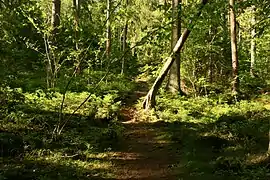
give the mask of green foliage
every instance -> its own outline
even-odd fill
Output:
[[[20,89],[12,89],[8,87],[0,87],[0,119],[2,119],[6,116],[8,115],[7,119],[16,119],[17,117],[15,113],[24,105],[25,101],[25,97],[22,93]]]
[[[265,154],[267,149],[269,128],[269,120],[270,114],[268,108],[269,100],[269,96],[264,96],[260,99],[244,100],[233,102],[227,102],[226,97],[197,97],[193,98],[168,95],[162,93],[157,100],[157,105],[153,116],[153,112],[137,115],[151,121],[159,128],[165,129],[165,136],[169,138],[174,144],[172,148],[179,155],[179,162],[173,168],[179,178],[198,179],[256,179],[265,178],[265,174],[269,174],[269,159]]]
[[[97,160],[91,161],[102,152],[106,153],[116,149],[120,146],[123,132],[123,128],[121,124],[117,122],[118,113],[120,106],[120,102],[116,100],[119,96],[116,94],[108,94],[101,96],[93,94],[90,99],[70,120],[57,140],[52,139],[52,133],[58,122],[59,114],[59,108],[62,100],[62,96],[59,92],[38,90],[33,93],[23,93],[19,90],[7,88],[1,88],[1,116],[0,125],[1,163],[6,166],[0,170],[1,178],[13,179],[18,177],[40,179],[79,179],[84,178],[87,173],[89,178],[93,176],[110,177],[110,171],[106,171],[112,166],[110,161]],[[63,113],[66,119],[73,112],[88,95],[86,92],[79,93],[67,92]],[[13,161],[13,158],[19,158],[19,161]]]
[[[249,119],[256,118],[256,114],[264,113],[266,110],[263,103],[245,100],[239,102],[233,101],[229,95],[223,94],[225,95],[221,95],[214,97],[200,97],[190,98],[184,97],[163,95],[157,99],[157,103],[156,112],[157,116],[162,120],[177,121],[185,121],[208,122],[214,122],[223,118],[228,117],[235,118],[236,121],[238,116],[243,119]],[[230,118],[226,119],[230,121]]]
[[[267,84],[268,85],[264,78],[257,77],[253,77],[249,74],[243,74],[240,79],[242,83],[242,89],[243,93],[250,94],[248,95],[257,94],[259,93],[261,89],[267,88]]]
[[[140,91],[134,80],[139,77],[152,83],[171,51],[171,2],[167,1],[135,0],[126,4],[122,1],[113,1],[111,11],[112,49],[110,57],[106,57],[106,1],[82,0],[77,26],[75,23],[73,1],[61,0],[61,22],[56,35],[52,37],[51,16],[51,1],[24,0],[16,1],[1,0],[0,7],[0,79],[3,84],[0,88],[0,158],[1,162],[0,179],[92,179],[111,178],[110,170],[113,164],[98,153],[108,154],[120,147],[125,129],[119,121],[121,106],[135,100],[130,96],[134,93],[137,99]],[[224,1],[214,0],[206,6],[198,19],[194,19],[198,6],[199,0],[193,0],[182,4],[181,21],[181,29],[193,27],[191,34],[181,53],[181,73],[182,85],[190,96],[181,97],[163,92],[157,99],[157,108],[147,112],[141,111],[133,117],[141,120],[155,122],[160,129],[166,131],[163,136],[179,145],[171,149],[177,149],[183,163],[175,166],[180,169],[184,179],[190,179],[202,176],[207,179],[207,175],[235,179],[264,179],[269,171],[267,158],[260,164],[248,161],[266,150],[267,140],[270,98],[266,95],[256,97],[259,92],[265,94],[270,83],[269,67],[270,59],[269,2],[265,0],[252,0],[237,2],[235,8],[237,14],[238,28],[239,73],[241,92],[238,99],[231,95],[231,54],[228,24],[228,2]],[[256,54],[254,72],[254,77],[250,75],[250,42],[253,37],[256,43]],[[126,52],[123,51],[123,30],[126,23],[128,28]],[[65,123],[63,131],[56,139],[52,138],[54,130]],[[255,28],[257,36],[251,37],[250,31]],[[252,15],[257,20],[254,26],[250,21]],[[124,73],[120,75],[122,68],[122,60],[125,60]],[[77,110],[80,105],[88,96],[88,101]],[[254,5],[257,10],[253,13],[250,8]],[[148,88],[144,86],[143,93]]]
[[[108,121],[115,118],[118,114],[120,107],[121,102],[117,100],[118,96],[115,92],[114,94],[106,94],[102,96],[98,96],[93,93],[90,98],[86,104],[82,108],[78,110],[77,114],[84,115],[82,116],[87,116],[94,119],[107,119]],[[30,108],[35,109],[39,111],[50,111],[54,112],[54,111],[58,112],[58,108],[59,109],[62,102],[62,94],[55,92],[45,92],[41,90],[38,90],[34,93],[26,93],[26,100]],[[64,113],[72,113],[87,97],[90,94],[85,92],[80,93],[76,93],[68,92],[66,95],[66,99],[64,103]]]

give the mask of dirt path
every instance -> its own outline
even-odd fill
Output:
[[[172,180],[177,178],[174,177],[172,167],[177,163],[175,151],[172,147],[173,143],[169,139],[164,131],[163,124],[151,123],[136,121],[135,119],[136,109],[132,105],[136,103],[136,100],[145,95],[147,93],[143,91],[138,91],[131,95],[127,104],[127,106],[122,109],[121,113],[123,116],[124,121],[123,124],[125,128],[124,138],[122,146],[121,151],[115,153],[111,159],[114,165],[115,171],[116,179],[131,179],[135,180],[152,179],[168,179]]]
[[[218,127],[211,124],[184,122],[158,122],[152,123],[142,121],[133,106],[139,98],[145,95],[145,91],[138,91],[131,95],[126,102],[126,106],[121,111],[123,118],[123,125],[125,128],[124,138],[122,141],[122,145],[118,152],[115,152],[109,157],[113,165],[112,171],[115,179],[119,180],[123,179],[136,180],[153,180],[164,179],[171,180],[184,179],[193,180],[204,179],[213,180],[218,179],[222,180],[233,179],[237,179],[243,174],[231,174],[231,166],[226,166],[227,160],[238,158],[245,159],[245,151],[223,151],[228,146],[233,146],[234,142],[219,137],[214,134],[208,134]],[[225,158],[224,162],[220,160],[220,157]],[[264,106],[268,109],[269,102]]]
[[[168,141],[163,132],[160,131],[159,127],[155,126],[150,123],[137,123],[133,121],[130,121],[124,124],[125,127],[124,142],[121,152],[116,153],[113,158],[113,162],[116,167],[116,173],[117,179],[174,179],[173,172],[171,168],[176,162],[175,157],[176,155],[172,153],[171,147],[173,142]]]

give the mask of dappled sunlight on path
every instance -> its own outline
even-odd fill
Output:
[[[123,146],[123,151],[115,154],[111,159],[115,166],[116,170],[117,179],[173,179],[173,173],[170,167],[177,162],[175,158],[176,154],[172,154],[171,148],[172,142],[168,141],[165,137],[160,138],[161,133],[159,128],[154,126],[149,123],[140,123],[130,122],[124,124],[125,128],[125,138]]]
[[[122,123],[125,128],[124,133],[124,138],[121,147],[121,151],[112,153],[110,157],[113,164],[115,171],[116,179],[135,179],[139,180],[146,179],[172,179],[170,180],[177,179],[172,169],[173,165],[178,163],[177,156],[177,149],[173,148],[174,144],[166,135],[164,127],[160,126],[156,126],[154,123],[137,121],[138,120],[136,108],[132,106],[136,104],[138,99],[146,95],[147,86],[145,82],[138,82],[138,90],[131,95],[126,103],[127,106],[123,107],[121,111],[122,119]]]

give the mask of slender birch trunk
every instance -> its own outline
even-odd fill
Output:
[[[239,89],[239,82],[238,69],[239,65],[238,58],[237,41],[236,36],[236,24],[235,9],[234,11],[235,5],[235,0],[229,0],[230,10],[230,22],[231,40],[231,47],[232,65],[232,75],[233,77],[232,90],[234,94],[238,93]]]
[[[106,37],[106,54],[107,58],[110,58],[111,52],[111,23],[110,16],[111,4],[111,0],[107,0],[107,17],[106,15],[107,20],[107,24]]]
[[[123,37],[122,48],[122,52],[125,53],[127,45],[127,41],[128,25],[128,21],[126,17],[125,24],[123,32]],[[121,74],[124,74],[126,61],[127,60],[124,56],[122,59],[122,61]],[[126,5],[125,5],[127,9],[128,4],[128,0],[126,0]]]
[[[251,20],[251,24],[252,28],[251,33],[251,47],[250,51],[251,57],[250,72],[250,73],[253,77],[255,75],[254,70],[256,55],[256,44],[255,40],[256,32],[255,26],[254,28],[256,22],[255,15],[255,10],[256,12],[255,6],[252,6],[251,11],[252,15]]]

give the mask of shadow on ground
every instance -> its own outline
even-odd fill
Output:
[[[122,151],[115,153],[110,157],[116,168],[115,174],[119,179],[174,179],[185,179],[189,180],[198,179],[256,179],[270,179],[270,160],[265,154],[268,142],[267,135],[268,130],[263,127],[268,123],[266,119],[258,122],[245,120],[232,122],[225,122],[221,120],[215,123],[206,124],[181,122],[176,122],[170,123],[166,122],[146,123],[137,123],[125,124],[126,130],[124,142],[122,144]],[[253,127],[253,131],[248,129]],[[258,128],[262,128],[261,132]]]
[[[0,179],[41,179],[45,180],[54,179],[122,179],[144,180],[165,179],[171,180],[221,179],[270,179],[270,160],[265,154],[268,143],[268,118],[261,118],[254,120],[249,120],[244,116],[224,116],[214,123],[170,122],[161,121],[152,123],[131,121],[123,124],[114,124],[81,116],[73,116],[60,137],[56,140],[51,141],[51,133],[57,121],[58,114],[53,112],[29,110],[22,122],[9,119],[1,121],[0,132]],[[123,138],[118,135],[117,128],[123,129]],[[124,116],[129,120],[133,117]],[[135,95],[134,99],[139,98]]]
[[[111,166],[111,162],[107,160],[90,158],[90,156],[104,152],[109,148],[112,150],[118,148],[118,135],[108,122],[78,115],[74,115],[67,124],[62,134],[55,139],[52,139],[52,133],[58,120],[58,113],[54,112],[42,111],[28,109],[24,114],[24,119],[6,119],[0,121],[0,179],[36,179],[43,179],[47,180],[54,179],[110,179],[113,175],[110,170]],[[65,114],[66,118],[70,114]]]

